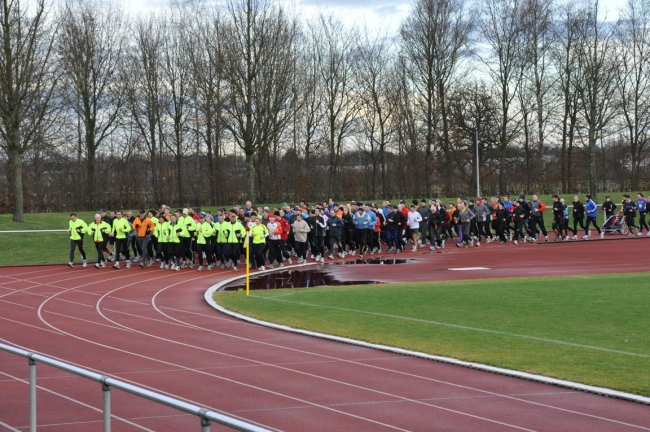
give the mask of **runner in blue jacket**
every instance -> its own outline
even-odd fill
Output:
[[[584,240],[588,240],[590,234],[589,229],[590,224],[593,224],[597,230],[601,239],[604,237],[604,233],[601,231],[596,222],[598,208],[594,201],[592,200],[590,195],[586,195],[586,200],[585,207],[586,217],[585,234],[583,237]]]

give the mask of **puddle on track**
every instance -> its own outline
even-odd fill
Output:
[[[369,280],[351,281],[343,281],[339,280],[326,269],[328,268],[322,266],[313,268],[304,268],[293,270],[287,270],[274,272],[263,274],[251,274],[250,281],[250,290],[260,290],[290,288],[308,288],[326,286],[360,285],[367,284],[382,284],[383,282]],[[245,289],[245,279],[240,279],[224,286],[221,291],[236,291],[240,289]]]
[[[329,264],[331,265],[389,265],[406,264],[415,262],[415,259],[405,259],[383,258],[370,258],[366,259],[357,259],[353,261],[342,261]]]

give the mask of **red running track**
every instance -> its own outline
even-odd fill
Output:
[[[650,410],[648,406],[441,363],[362,348],[274,330],[244,323],[214,311],[203,300],[203,292],[211,285],[234,274],[230,271],[197,272],[187,269],[178,273],[151,268],[125,270],[58,267],[17,267],[0,269],[0,341],[38,352],[265,426],[271,430],[306,431],[454,430],[461,431],[533,430],[538,431],[615,431],[650,430]],[[625,241],[598,241],[545,245],[489,245],[468,250],[447,247],[443,253],[407,253],[399,257],[417,258],[417,263],[398,266],[331,266],[336,273],[395,281],[590,273],[646,269],[644,254],[650,243],[642,239]],[[95,431],[101,428],[101,391],[99,385],[42,365],[38,367],[38,411],[41,431]],[[188,431],[200,428],[195,417],[113,390],[113,430]],[[0,352],[0,430],[27,430],[27,360]],[[489,271],[449,271],[449,267],[490,267]],[[626,259],[617,261],[624,248]]]

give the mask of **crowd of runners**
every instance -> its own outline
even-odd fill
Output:
[[[302,263],[308,260],[324,263],[326,258],[372,255],[378,253],[400,253],[409,248],[414,252],[419,248],[439,249],[451,244],[465,248],[493,242],[518,244],[524,242],[550,241],[544,219],[544,210],[551,210],[554,241],[576,240],[583,229],[582,241],[590,238],[592,225],[602,239],[615,220],[625,223],[629,230],[620,232],[641,236],[644,228],[650,237],[650,230],[645,220],[647,200],[640,192],[635,202],[626,194],[619,208],[608,196],[602,206],[606,221],[602,231],[596,221],[599,206],[586,194],[584,204],[577,195],[570,204],[555,194],[548,207],[534,195],[529,200],[523,195],[512,201],[509,196],[471,199],[462,198],[446,203],[436,200],[406,203],[403,199],[396,205],[387,200],[380,205],[353,201],[344,205],[336,204],[333,199],[313,205],[303,202],[292,206],[285,203],[278,208],[254,207],[251,202],[228,209],[219,209],[214,215],[197,208],[178,209],[174,212],[165,204],[158,210],[140,209],[137,216],[131,212],[113,211],[107,213],[103,208],[88,225],[73,213],[69,221],[70,253],[69,266],[73,268],[75,249],[81,253],[84,267],[88,266],[83,240],[88,237],[94,244],[97,254],[96,268],[102,268],[114,261],[113,268],[119,269],[122,257],[127,268],[137,261],[142,269],[159,261],[161,269],[179,270],[186,267],[211,270],[216,267],[237,270],[244,262],[246,243],[250,244],[250,266],[262,270],[294,262]],[[640,217],[639,225],[634,225],[637,211]]]

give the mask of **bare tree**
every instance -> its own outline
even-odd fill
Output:
[[[96,186],[96,154],[102,144],[112,133],[118,124],[117,119],[126,100],[119,77],[124,52],[125,30],[122,12],[114,4],[90,0],[67,0],[61,10],[60,20],[61,24],[58,45],[59,58],[65,74],[66,83],[70,89],[69,104],[80,120],[80,134],[83,134],[83,145],[86,157],[87,189],[88,204],[95,204]]]
[[[192,11],[193,16],[189,16],[184,26],[184,31],[189,42],[188,50],[193,76],[196,97],[195,104],[201,118],[201,124],[196,126],[200,129],[201,140],[205,143],[209,179],[216,179],[221,149],[222,127],[223,92],[224,82],[223,75],[221,37],[222,21],[219,9],[197,5]],[[210,203],[216,205],[218,200],[217,193],[217,181],[209,181],[209,188]]]
[[[578,53],[577,57],[580,73],[574,84],[578,91],[581,107],[581,113],[587,129],[587,140],[589,191],[593,199],[597,200],[598,188],[596,166],[596,149],[597,139],[616,114],[617,107],[615,98],[616,86],[617,65],[615,59],[615,44],[614,35],[615,27],[605,21],[599,20],[599,5],[598,0],[594,0],[581,13],[582,17],[578,20]]]
[[[556,38],[557,43],[552,53],[552,59],[558,74],[558,86],[556,90],[562,102],[562,117],[560,126],[562,136],[561,155],[560,160],[562,193],[568,193],[573,191],[573,152],[576,133],[578,125],[578,94],[576,82],[581,76],[578,70],[579,66],[577,58],[578,20],[578,13],[572,2],[567,2],[562,9],[562,15],[556,30],[557,34]]]
[[[180,18],[168,18],[165,22],[162,46],[162,74],[163,92],[165,99],[164,109],[165,115],[163,123],[163,143],[173,156],[175,161],[175,170],[177,201],[182,202],[184,195],[184,188],[185,174],[183,168],[183,160],[191,146],[188,123],[191,115],[191,85],[192,73],[189,55],[188,41],[181,29],[182,22]]]
[[[149,17],[137,21],[133,27],[134,37],[133,45],[128,58],[127,75],[124,79],[129,103],[130,118],[135,124],[148,152],[153,202],[159,204],[162,198],[158,162],[162,136],[161,119],[165,102],[163,98],[161,78],[162,46],[164,35],[159,21],[154,17]]]
[[[415,4],[411,14],[404,23],[401,30],[404,51],[412,67],[410,76],[422,100],[423,119],[426,127],[426,166],[431,166],[439,120],[442,124],[441,150],[444,156],[444,171],[445,193],[452,195],[451,184],[454,162],[452,158],[449,134],[447,103],[447,91],[463,57],[467,54],[469,39],[474,20],[469,16],[464,0],[419,0]],[[427,182],[427,194],[430,195],[430,178]]]
[[[554,9],[555,4],[553,0],[524,0],[523,22],[524,20],[523,34],[525,41],[525,52],[524,85],[532,91],[534,105],[530,106],[534,112],[535,130],[531,132],[530,138],[535,145],[535,155],[536,163],[528,163],[526,169],[528,176],[528,190],[534,189],[533,179],[538,181],[545,173],[543,156],[545,139],[553,131],[548,126],[548,121],[557,103],[552,98],[556,77],[552,75],[551,58],[551,51],[554,45],[556,34],[553,29]],[[528,129],[534,125],[528,125],[528,121],[524,116],[525,127]],[[525,139],[528,145],[529,136],[527,130]]]
[[[296,22],[288,16],[282,7],[273,5],[269,0],[230,0],[223,32],[224,79],[227,84],[227,94],[224,105],[224,127],[230,131],[235,141],[245,154],[248,198],[255,200],[257,196],[256,178],[264,152],[264,147],[279,137],[291,121],[294,111],[291,107],[292,94],[291,90],[294,53],[296,38]]]
[[[366,30],[361,39],[358,49],[359,60],[357,64],[356,77],[362,103],[361,112],[361,117],[363,124],[364,138],[370,146],[372,179],[371,184],[371,196],[377,196],[376,189],[377,169],[381,169],[381,186],[382,196],[388,196],[386,153],[394,132],[393,116],[396,106],[396,95],[398,82],[393,57],[393,47],[388,35],[378,35],[372,38]]]
[[[500,110],[499,114],[501,127],[499,142],[499,194],[506,193],[506,156],[508,147],[519,131],[521,118],[514,108],[513,104],[522,81],[521,77],[523,72],[522,56],[524,51],[523,27],[522,12],[523,0],[487,0],[481,21],[481,34],[489,45],[490,51],[488,56],[478,55],[498,89],[500,104]]]
[[[617,34],[618,57],[617,62],[620,67],[620,72],[616,74],[616,81],[620,96],[622,116],[627,133],[630,146],[631,162],[631,187],[634,191],[639,188],[639,175],[641,160],[650,140],[650,2],[646,0],[628,0],[621,14],[618,25]]]
[[[335,181],[337,175],[344,142],[354,132],[359,108],[359,102],[357,93],[353,92],[353,80],[355,43],[357,39],[356,30],[346,29],[342,22],[331,16],[320,15],[317,21],[311,25],[312,40],[316,47],[320,85],[322,90],[322,101],[324,108],[324,125],[329,163],[328,172],[328,196],[335,194],[338,190],[339,182]]]
[[[19,0],[2,0],[0,4],[0,36],[2,40],[2,48],[0,54],[0,145],[7,154],[9,162],[9,181],[12,197],[14,222],[23,222],[23,157],[39,136],[42,125],[49,113],[53,93],[57,83],[57,71],[52,63],[53,41],[55,30],[47,20],[47,11],[43,0],[37,1],[32,13]]]

